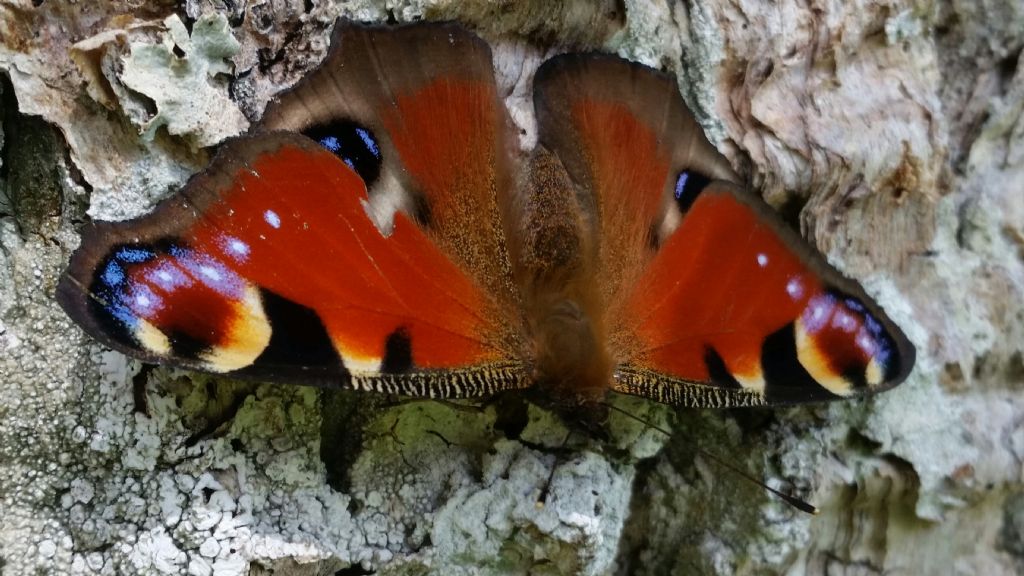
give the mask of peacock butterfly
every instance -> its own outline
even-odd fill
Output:
[[[914,363],[914,347],[858,284],[844,277],[786,226],[762,200],[742,187],[727,161],[712,147],[681,99],[674,77],[604,54],[565,54],[544,62],[533,80],[539,143],[530,152],[519,152],[508,114],[497,93],[489,46],[459,25],[435,23],[385,27],[340,22],[324,64],[270,104],[259,126],[222,146],[208,168],[148,216],[124,223],[89,223],[56,292],[65,311],[99,342],[143,360],[241,377],[437,398],[480,397],[523,388],[554,409],[588,420],[599,418],[608,393],[626,393],[676,405],[702,407],[775,405],[859,396],[888,389],[906,378]]]

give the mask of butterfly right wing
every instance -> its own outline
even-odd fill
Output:
[[[786,404],[829,400],[878,393],[904,381],[914,363],[914,348],[900,330],[858,284],[840,274],[781,221],[759,198],[732,184],[715,181],[701,191],[684,216],[680,227],[663,245],[628,298],[626,324],[644,345],[632,362],[620,368],[618,383],[623,390],[661,398],[674,403],[715,405]],[[712,394],[693,383],[713,385]]]
[[[634,63],[605,55],[568,55],[554,58],[539,69],[534,87],[541,145],[553,151],[591,199],[600,247],[598,280],[602,286],[611,352],[618,364],[613,389],[670,403],[691,406],[741,406],[817,401],[882,391],[904,380],[913,364],[914,346],[855,282],[848,280],[801,240],[762,200],[733,184],[734,174],[711,145],[681,100],[674,79]]]

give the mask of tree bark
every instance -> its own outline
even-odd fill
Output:
[[[0,147],[0,569],[3,573],[146,574],[870,574],[1012,574],[1024,571],[1024,174],[1024,4],[1018,1],[950,2],[860,0],[856,2],[719,0],[675,3],[653,0],[492,3],[484,0],[327,3],[315,0],[80,2],[0,0]],[[531,145],[530,77],[543,58],[560,51],[605,50],[672,72],[707,132],[743,177],[847,274],[861,280],[918,346],[918,365],[908,383],[873,400],[789,409],[716,412],[671,409],[632,398],[619,406],[672,432],[671,438],[622,416],[613,418],[611,440],[576,439],[559,449],[568,431],[553,415],[520,403],[463,406],[266,384],[254,385],[163,368],[146,368],[87,339],[54,303],[53,291],[84,218],[123,219],[145,213],[206,164],[210,147],[248,128],[272,96],[314,67],[326,51],[330,28],[338,16],[379,22],[445,18],[461,21],[492,43],[499,86]],[[718,464],[709,453],[819,506],[816,517],[797,512]]]

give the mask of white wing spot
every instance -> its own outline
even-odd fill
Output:
[[[787,283],[785,288],[787,293],[794,301],[800,299],[804,293],[804,289],[799,278],[793,276]]]
[[[244,256],[248,255],[250,250],[248,245],[242,241],[236,238],[232,238],[229,243],[231,251],[239,255]]]
[[[222,278],[220,271],[213,267],[208,265],[204,265],[200,267],[201,273],[208,278],[215,282],[219,282]]]
[[[851,332],[856,328],[857,324],[856,319],[846,311],[840,310],[833,315],[833,325],[841,329],[846,332]]]
[[[874,357],[876,350],[875,340],[867,331],[862,328],[858,333],[855,339],[856,346],[870,356]]]
[[[264,214],[264,220],[272,227],[276,229],[281,227],[281,220],[278,214],[272,210],[267,210]]]
[[[826,322],[833,312],[833,308],[831,300],[826,297],[815,297],[808,303],[802,316],[805,330],[809,333],[816,333],[823,328]]]

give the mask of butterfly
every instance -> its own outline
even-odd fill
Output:
[[[725,158],[710,144],[682,100],[674,77],[611,55],[563,54],[545,61],[535,74],[533,96],[538,132],[533,150],[520,152],[514,127],[498,92],[489,45],[455,23],[380,26],[338,22],[323,64],[270,104],[261,121],[249,134],[223,143],[209,166],[147,216],[128,222],[89,222],[58,286],[57,297],[67,314],[97,341],[144,361],[239,377],[434,398],[475,398],[519,389],[556,411],[592,422],[611,393],[635,395],[682,407],[730,407],[776,405],[856,397],[885,390],[904,380],[914,365],[915,348],[875,302],[792,231],[760,198],[744,188]]]

